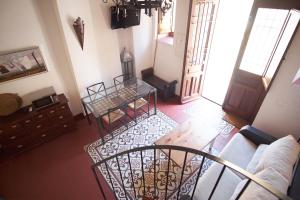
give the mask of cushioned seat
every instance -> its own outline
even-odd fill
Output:
[[[135,103],[133,102],[127,105],[132,109],[138,109],[147,104],[148,102],[143,98],[141,98],[137,100],[136,99]]]
[[[223,159],[228,161],[244,169],[246,169],[247,166],[251,160],[256,151],[258,146],[246,138],[246,137],[239,133],[237,133],[229,142],[222,151],[219,156]]]
[[[205,200],[209,199],[209,196],[217,180],[218,176],[221,172],[222,168],[222,164],[215,163],[202,175],[198,182],[193,199],[196,200]],[[223,174],[217,187],[211,199],[214,200],[229,200],[232,195],[236,187],[242,179],[237,175],[229,169],[226,169]]]
[[[102,118],[105,122],[109,124],[110,123],[112,123],[123,117],[125,114],[122,110],[118,109],[118,110],[113,111],[108,114],[103,116]],[[109,118],[110,116],[110,120],[109,122]]]
[[[222,151],[219,156],[223,159],[235,164],[240,167],[245,169],[251,160],[255,152],[256,152],[257,146],[241,134],[237,133],[230,141]],[[213,188],[222,169],[222,165],[217,163],[213,163],[211,167],[207,170],[199,180],[196,190],[195,189],[194,199],[200,200],[204,199],[208,199],[209,195]],[[236,173],[229,169],[226,169],[211,199],[220,200],[229,200],[239,182],[242,180]]]
[[[251,126],[245,126],[239,131],[225,147],[220,154],[219,157],[232,163],[248,171],[269,184],[276,188],[284,194],[286,194],[295,200],[300,200],[299,189],[300,181],[299,170],[300,162],[298,158],[300,151],[300,146],[297,142],[294,137],[290,135],[277,140],[277,139]],[[236,195],[240,192],[242,187],[245,183],[246,179],[238,173],[226,168],[215,190],[211,199],[226,200],[231,199],[235,199]],[[222,165],[215,162],[209,168],[200,178],[196,187],[193,200],[198,200],[207,199],[212,191],[220,174],[222,169]],[[240,199],[278,199],[272,196],[263,188],[251,182],[242,195]],[[240,178],[240,183],[237,182]],[[291,186],[287,189],[289,184]]]

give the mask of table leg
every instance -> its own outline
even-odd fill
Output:
[[[104,143],[104,133],[102,137],[102,135],[101,132],[102,134],[104,130],[104,128],[101,120],[98,116],[96,119],[96,121],[97,125],[100,136],[103,143]]]
[[[214,138],[210,143],[209,148],[209,152],[211,152],[213,146],[216,138]]]
[[[156,116],[157,112],[157,90],[155,90],[154,95],[154,113]]]
[[[148,97],[147,104],[148,114],[147,112],[148,115],[148,119],[150,116],[150,107],[151,99],[151,95],[149,92]]]
[[[82,104],[84,109],[85,115],[88,121],[89,125],[91,125],[91,121],[89,117],[89,115],[87,111],[86,105],[85,105],[83,101]]]

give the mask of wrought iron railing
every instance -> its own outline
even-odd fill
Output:
[[[281,200],[291,200],[291,198],[285,195],[270,185],[243,169],[229,162],[205,152],[185,147],[168,145],[153,145],[127,150],[104,159],[91,166],[101,193],[104,199],[112,199],[105,194],[103,185],[108,183],[115,198],[116,199],[195,199],[194,197],[197,184],[205,170],[205,162],[211,164],[214,162],[219,163],[222,167],[217,179],[209,195],[208,199],[212,198],[221,179],[226,168],[240,176],[248,180],[235,199],[239,199],[252,181]],[[197,170],[193,171],[192,175],[187,178],[185,172],[191,170],[190,165],[187,171],[189,162],[196,162],[190,159],[195,157],[198,156],[198,163]],[[182,161],[179,165],[173,161],[172,156],[182,156]],[[171,167],[176,166],[181,169],[181,173],[172,171]],[[164,155],[164,162],[158,162],[158,159],[162,159],[160,155]],[[189,183],[184,189],[183,185]],[[165,175],[162,179],[161,174]],[[117,181],[119,179],[119,188]],[[113,172],[112,168],[116,169]],[[173,189],[169,190],[171,186]],[[164,171],[162,169],[164,165]],[[160,178],[157,177],[160,174]]]

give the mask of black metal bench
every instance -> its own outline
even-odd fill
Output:
[[[168,82],[154,75],[153,68],[148,68],[146,69],[141,71],[142,76],[142,80],[156,88],[157,88],[158,92],[158,95],[165,101],[174,96],[175,94],[175,90],[177,82],[177,80],[171,81],[173,82]]]

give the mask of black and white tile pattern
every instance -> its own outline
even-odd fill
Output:
[[[131,199],[142,199],[143,195],[150,198],[164,199],[167,175],[168,163],[168,156],[164,153],[158,150],[156,152],[156,180],[154,181],[154,150],[142,151],[142,158],[139,152],[121,156],[118,159],[120,170],[116,159],[112,159],[107,162],[108,172],[104,163],[98,168],[110,186],[115,192],[117,199]],[[98,140],[87,146],[87,151],[92,159],[95,163],[103,159],[107,158],[123,151],[139,147],[152,145],[158,139],[176,127],[177,123],[163,113],[158,110],[156,115],[151,115],[148,119],[146,114],[141,116],[138,120],[138,123],[127,130],[123,126],[112,133],[114,137],[108,136],[105,137],[105,143],[103,144],[102,140]],[[180,195],[188,194],[193,188],[202,158],[201,156],[197,155],[187,164],[184,170],[182,185],[180,191]],[[182,168],[170,159],[167,195],[167,199],[176,199],[182,172]],[[225,122],[221,129],[225,132],[232,130],[231,125]],[[205,160],[201,174],[210,166],[211,161]],[[143,165],[145,183],[143,182],[142,171]],[[129,165],[129,158],[131,164],[132,174]],[[125,186],[126,196],[123,189]],[[111,180],[113,183],[113,188],[111,185]]]

